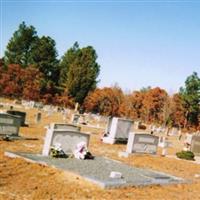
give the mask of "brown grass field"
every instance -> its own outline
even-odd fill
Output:
[[[19,158],[15,158],[15,159],[4,156],[4,151],[11,151],[28,152],[41,153],[44,141],[45,131],[44,126],[52,122],[63,122],[62,116],[60,113],[56,113],[51,116],[46,116],[46,114],[42,112],[42,121],[39,125],[34,123],[34,117],[37,111],[36,109],[32,109],[28,110],[24,110],[27,112],[27,120],[29,123],[29,127],[20,127],[20,135],[30,137],[38,138],[38,140],[19,140],[8,142],[4,141],[0,141],[0,200],[62,200],[73,199],[77,200],[88,199],[106,199],[113,200],[120,199],[143,200],[195,200],[200,199],[200,178],[195,178],[194,174],[200,174],[200,165],[196,164],[192,162],[165,157],[161,157],[161,150],[159,149],[157,156],[145,155],[139,155],[131,156],[128,158],[118,158],[118,151],[124,151],[126,147],[125,145],[112,145],[104,144],[100,141],[100,137],[102,130],[92,128],[82,127],[81,131],[87,131],[91,132],[91,137],[89,149],[95,155],[99,155],[106,156],[110,158],[122,161],[127,164],[139,167],[147,168],[168,173],[186,179],[187,183],[183,184],[169,185],[162,186],[158,185],[141,187],[132,187],[117,189],[102,189],[78,176],[65,171],[36,164],[31,163]],[[170,139],[173,143],[173,147],[170,148],[168,152],[170,155],[174,155],[177,151],[181,150],[182,146],[178,141],[176,137],[171,137]]]

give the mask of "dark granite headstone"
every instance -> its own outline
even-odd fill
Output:
[[[21,126],[25,126],[26,114],[26,112],[17,111],[13,110],[8,110],[7,113],[13,115],[22,117],[21,118]]]
[[[21,117],[13,115],[12,115],[5,113],[0,113],[0,135],[13,135],[17,136],[19,132],[19,128],[21,124]]]

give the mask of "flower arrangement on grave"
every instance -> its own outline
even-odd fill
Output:
[[[180,151],[182,152],[178,152],[177,151],[176,156],[181,159],[192,160],[196,160],[194,158],[195,156],[193,152],[189,151]]]
[[[67,156],[61,147],[61,144],[60,143],[56,143],[55,145],[51,147],[50,151],[50,155],[53,157],[58,158],[66,158]]]
[[[94,159],[94,157],[88,150],[85,142],[81,142],[77,144],[76,147],[75,151],[74,152],[74,157],[78,159]]]

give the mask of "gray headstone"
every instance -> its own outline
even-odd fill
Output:
[[[79,123],[80,115],[78,114],[73,114],[72,119],[72,123],[74,124],[78,124]]]
[[[73,124],[63,123],[51,123],[50,125],[50,129],[53,130],[59,130],[57,129],[65,130],[80,131],[80,128],[82,128]]]
[[[6,113],[0,113],[0,135],[18,135],[19,133],[19,128],[21,124],[21,118],[18,116],[11,115]]]
[[[126,152],[131,153],[141,153],[156,154],[157,150],[158,143],[159,141],[159,137],[152,135],[144,133],[130,133],[129,135],[127,147]]]
[[[200,156],[200,135],[193,135],[192,137],[191,146],[191,150],[196,156]]]
[[[26,112],[24,112],[13,110],[8,110],[7,113],[13,115],[22,117],[21,118],[21,126],[24,126],[25,124],[26,116]]]
[[[35,123],[40,123],[42,115],[39,111],[36,115],[35,121],[37,122]]]
[[[88,134],[77,131],[67,130],[54,130],[49,129],[47,132],[43,149],[42,155],[44,156],[48,156],[50,152],[50,148],[58,143],[61,144],[61,147],[66,154],[72,154],[74,151],[77,144],[81,142],[85,142],[87,145],[88,147],[89,143],[90,135]]]

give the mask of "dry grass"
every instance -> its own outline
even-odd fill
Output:
[[[61,114],[57,113],[49,117],[44,113],[42,113],[42,123],[38,125],[35,124],[34,119],[36,112],[34,109],[26,110],[29,123],[29,127],[20,128],[20,134],[29,137],[35,137],[39,140],[21,140],[10,142],[0,141],[0,199],[9,200],[46,200],[77,199],[75,200],[84,199],[120,199],[143,200],[195,200],[200,199],[200,179],[195,179],[194,174],[200,174],[200,165],[185,161],[168,158],[164,158],[160,156],[160,150],[158,151],[158,155],[154,156],[145,155],[141,156],[132,156],[128,158],[118,158],[118,151],[124,151],[126,147],[125,145],[110,145],[101,143],[100,138],[102,130],[88,128],[86,127],[82,127],[82,131],[87,131],[91,132],[90,150],[93,154],[106,156],[115,159],[120,160],[130,165],[152,169],[169,173],[181,177],[186,178],[189,182],[186,184],[180,184],[164,186],[155,185],[155,186],[125,188],[121,189],[104,190],[93,184],[84,180],[80,177],[70,173],[37,164],[28,163],[22,159],[13,159],[4,156],[4,151],[16,151],[40,153],[44,142],[45,131],[44,126],[53,121],[56,122],[62,122],[62,118]],[[172,141],[176,148],[170,148],[168,153],[173,154],[182,147],[181,146],[174,137]]]

